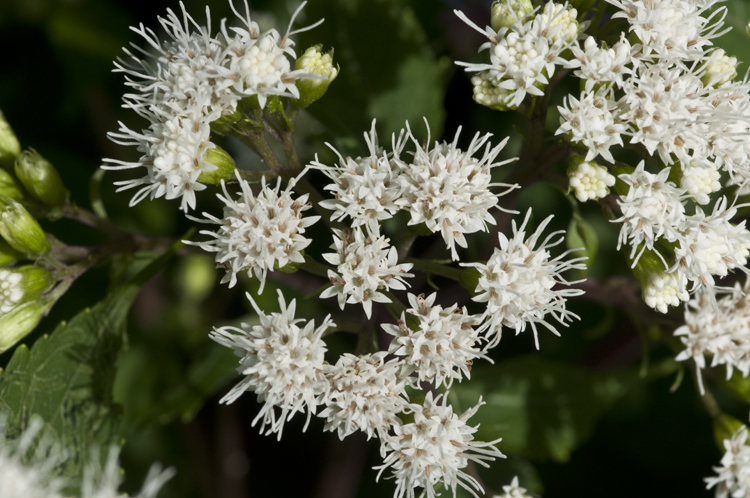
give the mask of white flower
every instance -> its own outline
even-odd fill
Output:
[[[700,69],[705,72],[701,79],[706,87],[719,87],[731,81],[737,74],[736,70],[739,63],[736,57],[731,57],[727,55],[723,49],[718,48],[711,51],[703,65]]]
[[[571,95],[566,96],[563,102],[565,106],[557,106],[560,113],[560,125],[555,134],[565,134],[570,141],[589,149],[584,159],[589,162],[599,155],[608,162],[613,163],[614,159],[609,149],[614,145],[624,145],[621,136],[627,129],[626,125],[621,122],[612,111],[615,105],[606,95],[604,91],[596,92],[582,92],[579,100]]]
[[[707,204],[710,200],[709,195],[721,189],[720,178],[720,173],[714,164],[704,161],[691,161],[682,171],[683,175],[680,181],[680,186],[699,204]]]
[[[332,431],[337,430],[340,440],[358,430],[365,432],[369,438],[375,435],[379,436],[387,433],[391,426],[401,424],[398,416],[407,406],[405,387],[406,381],[398,375],[402,365],[396,360],[385,362],[386,352],[379,352],[358,357],[347,353],[341,356],[334,366],[327,366],[327,377],[331,389],[325,400],[325,409],[318,415],[326,420],[325,430]]]
[[[331,247],[337,252],[324,254],[325,260],[337,267],[336,271],[329,270],[328,274],[332,285],[321,294],[321,298],[337,296],[340,307],[344,309],[345,303],[361,303],[368,318],[372,316],[372,302],[390,303],[392,301],[380,291],[387,291],[391,289],[402,290],[406,289],[404,279],[413,275],[407,272],[414,266],[410,263],[398,264],[398,256],[396,248],[389,245],[389,239],[376,233],[367,234],[359,227],[350,232],[334,229],[334,243]]]
[[[496,224],[489,210],[498,204],[498,196],[489,190],[494,186],[510,187],[506,193],[518,185],[491,184],[491,169],[513,160],[493,162],[507,142],[507,138],[495,147],[488,143],[491,133],[481,136],[477,132],[465,152],[457,147],[461,128],[459,128],[451,144],[436,142],[432,148],[421,147],[409,128],[409,136],[416,145],[413,163],[404,167],[402,177],[403,195],[396,203],[411,214],[409,225],[424,223],[432,232],[440,232],[450,250],[453,260],[459,260],[455,245],[467,248],[467,241],[463,235],[488,230],[487,224]],[[473,158],[474,154],[486,145],[482,159]]]
[[[503,486],[503,494],[499,495],[495,495],[495,498],[531,498],[527,493],[526,489],[520,486],[518,477],[515,475],[510,485]]]
[[[745,293],[748,289],[749,280],[742,289],[737,283],[732,292],[717,300],[713,289],[702,289],[686,304],[684,317],[686,324],[676,329],[674,335],[679,337],[686,349],[677,355],[676,360],[682,361],[692,358],[699,371],[706,368],[706,358],[711,357],[710,366],[725,365],[728,379],[736,367],[746,378],[750,373],[750,301]]]
[[[682,202],[685,196],[685,191],[667,180],[670,169],[665,167],[656,175],[645,171],[645,162],[641,161],[632,174],[622,174],[618,177],[630,187],[627,195],[619,197],[617,201],[623,215],[611,222],[622,223],[618,240],[618,251],[624,242],[632,246],[630,257],[635,265],[645,249],[653,250],[655,241],[660,237],[674,243],[681,235],[679,231],[685,220],[685,209]],[[635,254],[640,245],[641,253]]]
[[[344,158],[329,144],[328,145],[339,156],[339,164],[335,166],[327,166],[315,160],[310,166],[320,170],[334,182],[324,187],[334,195],[335,199],[320,202],[321,206],[334,212],[331,216],[331,220],[341,220],[348,216],[351,220],[351,227],[366,226],[371,233],[378,232],[379,221],[391,218],[399,209],[398,202],[403,188],[399,179],[403,166],[399,156],[405,144],[404,131],[397,138],[393,137],[393,152],[389,153],[379,146],[374,119],[370,133],[364,136],[371,155],[354,159],[350,157]]]
[[[420,496],[432,498],[439,494],[434,488],[441,480],[446,490],[450,490],[455,498],[458,485],[476,496],[475,491],[482,491],[482,487],[477,480],[462,470],[472,461],[483,466],[488,465],[484,462],[506,457],[495,446],[500,440],[485,442],[474,441],[473,435],[478,428],[467,425],[468,420],[483,403],[481,399],[477,405],[458,416],[453,411],[452,406],[446,404],[446,398],[440,394],[433,400],[433,393],[428,391],[423,405],[409,404],[414,413],[414,422],[393,427],[395,435],[384,438],[382,442],[384,453],[388,453],[378,475],[378,479],[383,471],[390,467],[396,480],[395,498],[414,498],[418,487],[424,488]],[[438,404],[442,396],[442,404]]]
[[[405,311],[418,319],[418,324],[413,329],[408,326],[406,317],[403,313],[397,325],[389,324],[381,325],[384,330],[395,337],[390,344],[389,352],[403,358],[405,368],[402,375],[407,376],[416,371],[418,382],[431,382],[436,388],[443,384],[449,388],[454,379],[460,381],[464,377],[469,378],[473,360],[477,358],[489,359],[480,349],[481,340],[478,332],[475,328],[481,323],[481,315],[469,315],[465,307],[459,309],[457,305],[446,308],[434,304],[436,292],[426,298],[422,295],[416,296],[410,293],[408,297],[411,307]]]
[[[618,88],[623,85],[624,77],[632,73],[632,69],[628,65],[633,65],[633,49],[622,32],[620,40],[610,48],[599,47],[595,38],[590,36],[585,40],[583,50],[575,44],[571,47],[574,57],[567,66],[580,68],[573,73],[585,82],[585,92],[590,92],[599,84],[605,84],[614,83]]]
[[[748,430],[747,426],[741,426],[731,438],[723,441],[725,452],[721,460],[721,465],[713,469],[718,475],[714,477],[705,478],[708,490],[716,486],[714,498],[744,498],[750,495],[750,445],[747,444]]]
[[[130,496],[118,492],[118,488],[122,480],[122,474],[118,460],[119,448],[113,445],[110,449],[104,468],[98,461],[98,450],[92,451],[92,458],[85,469],[81,489],[81,498],[121,498]],[[140,492],[131,498],[155,498],[162,487],[175,473],[175,469],[162,470],[159,464],[154,464],[149,470]]]
[[[233,349],[241,359],[237,371],[245,376],[220,402],[231,403],[246,391],[253,391],[264,404],[252,423],[253,426],[262,418],[261,431],[270,424],[267,434],[277,432],[280,440],[285,422],[298,412],[307,411],[307,423],[327,394],[328,386],[324,372],[324,356],[326,348],[321,335],[328,329],[335,326],[328,315],[317,329],[314,322],[294,318],[296,307],[294,299],[287,308],[282,292],[278,291],[281,311],[266,315],[257,305],[251,296],[247,295],[260,320],[259,325],[241,324],[241,328],[228,326],[214,329],[210,334],[210,338],[222,345]],[[275,407],[280,408],[281,414],[277,416]]]
[[[222,284],[228,281],[231,288],[237,283],[237,272],[247,270],[250,276],[253,272],[261,283],[259,293],[263,291],[267,272],[284,267],[290,263],[304,263],[304,257],[301,252],[312,242],[303,236],[305,229],[317,221],[319,216],[302,217],[302,213],[311,207],[307,202],[307,193],[296,199],[292,199],[292,191],[297,179],[292,179],[282,193],[281,188],[281,179],[277,180],[276,188],[269,188],[263,176],[260,191],[255,197],[249,184],[236,173],[242,191],[238,200],[234,200],[227,191],[226,184],[222,182],[223,195],[216,195],[225,205],[223,218],[219,219],[207,213],[203,213],[207,220],[192,218],[196,221],[204,221],[220,225],[216,232],[204,231],[200,233],[211,236],[213,240],[194,244],[210,252],[216,252],[216,264],[227,268],[227,274],[222,280]]]
[[[517,335],[531,325],[537,350],[539,348],[537,324],[541,324],[558,336],[557,330],[544,318],[549,312],[561,325],[568,326],[564,321],[579,317],[566,309],[566,298],[581,295],[584,291],[577,289],[552,289],[559,284],[568,285],[575,283],[566,281],[561,274],[570,269],[584,269],[583,257],[564,261],[570,250],[552,259],[548,250],[564,241],[563,231],[554,232],[549,235],[535,248],[544,230],[553,217],[549,217],[542,221],[535,232],[526,239],[525,229],[531,215],[530,209],[519,229],[513,220],[513,237],[509,239],[502,233],[498,234],[500,247],[495,249],[487,264],[469,263],[461,265],[477,268],[480,275],[473,300],[477,302],[487,302],[483,328],[490,339],[487,348],[494,347],[499,342],[503,325],[515,329]]]
[[[671,273],[664,271],[657,271],[649,272],[647,281],[642,283],[642,297],[645,303],[650,307],[662,313],[668,313],[668,306],[677,306],[682,302],[689,301],[689,295],[684,285],[678,269]]]
[[[15,272],[9,269],[0,269],[0,316],[13,310],[16,306],[23,298],[25,293],[22,283],[23,277],[21,273]]]
[[[602,198],[609,194],[609,188],[615,184],[615,177],[609,173],[606,168],[595,163],[583,161],[575,167],[572,171],[568,171],[569,185],[575,191],[575,195],[578,200],[582,202]]]

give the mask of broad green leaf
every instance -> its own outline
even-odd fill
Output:
[[[83,310],[67,323],[63,322],[49,335],[39,338],[30,349],[23,345],[18,347],[0,378],[0,411],[8,414],[7,432],[10,438],[21,433],[32,415],[39,415],[54,432],[64,448],[72,453],[60,471],[67,476],[80,476],[82,469],[91,457],[92,449],[106,450],[110,445],[119,443],[118,430],[122,408],[113,401],[112,387],[115,376],[115,361],[126,340],[126,320],[129,309],[142,284],[161,268],[172,252],[171,251],[156,260],[135,277],[112,292],[92,308]]]
[[[633,371],[614,373],[599,372],[543,359],[534,354],[501,362],[490,368],[474,369],[470,382],[464,382],[452,388],[450,402],[458,402],[459,412],[475,405],[481,395],[486,403],[471,419],[471,424],[481,423],[476,438],[486,441],[503,438],[497,446],[503,452],[537,460],[568,461],[573,450],[589,437],[598,418],[636,382],[637,374]]]

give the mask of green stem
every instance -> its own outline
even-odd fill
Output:
[[[414,268],[428,274],[432,274],[448,278],[454,280],[459,281],[462,270],[458,268],[451,267],[435,261],[415,258],[407,258],[404,262],[412,264]]]
[[[240,134],[239,138],[254,151],[269,168],[278,174],[282,174],[286,169],[273,152],[265,138],[263,131],[260,129],[257,131],[252,131],[245,134]]]
[[[301,264],[299,268],[308,272],[309,273],[326,278],[328,278],[328,272],[330,268],[324,264],[317,261],[309,255],[305,255],[305,262]]]
[[[63,207],[63,217],[73,220],[96,229],[111,236],[118,237],[122,237],[130,234],[108,219],[102,218],[93,213],[68,201]]]

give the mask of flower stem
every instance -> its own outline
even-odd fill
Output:
[[[451,267],[433,260],[427,260],[415,258],[407,258],[406,262],[412,264],[414,268],[428,274],[432,274],[448,278],[454,280],[459,281],[462,270],[458,268]]]

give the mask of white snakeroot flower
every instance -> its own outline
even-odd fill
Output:
[[[23,277],[21,273],[15,272],[9,269],[0,269],[0,316],[13,310],[19,302],[24,296],[24,289],[22,283]]]
[[[424,488],[419,496],[433,498],[441,493],[435,490],[435,486],[442,481],[444,487],[455,497],[458,485],[476,497],[476,491],[482,491],[482,487],[477,480],[463,470],[471,461],[483,466],[488,466],[486,462],[505,457],[495,446],[501,439],[489,442],[474,441],[473,434],[478,430],[467,423],[483,403],[480,397],[479,403],[459,416],[454,413],[452,406],[446,404],[446,395],[439,395],[433,400],[433,392],[428,392],[422,405],[409,405],[414,414],[414,422],[393,427],[395,435],[385,437],[382,442],[383,450],[387,455],[380,469],[379,478],[383,471],[390,467],[396,480],[396,490],[393,498],[416,498],[416,488]]]
[[[465,152],[457,147],[461,127],[457,132],[452,144],[435,142],[431,149],[423,148],[412,134],[407,122],[408,135],[416,145],[413,163],[404,167],[401,179],[403,195],[396,203],[411,214],[409,225],[424,223],[433,233],[440,232],[449,249],[453,260],[459,260],[456,244],[466,249],[468,243],[463,235],[488,230],[487,224],[495,224],[494,218],[489,211],[498,205],[498,195],[491,192],[490,187],[500,186],[509,188],[502,195],[519,186],[500,183],[491,184],[491,169],[515,160],[515,158],[495,163],[496,158],[507,142],[507,138],[493,148],[488,142],[492,134],[481,136],[477,132]],[[472,156],[483,148],[484,152],[480,160]]]
[[[510,485],[503,486],[503,494],[499,495],[495,495],[495,498],[532,498],[526,494],[527,490],[519,485],[519,480],[517,476],[514,476],[513,480],[512,480]]]
[[[579,26],[575,20],[577,13],[575,9],[566,9],[550,0],[537,15],[538,9],[496,32],[489,27],[482,29],[472,22],[461,11],[455,10],[456,15],[473,28],[487,37],[490,41],[482,45],[479,50],[489,49],[490,63],[479,64],[456,62],[470,72],[488,71],[484,74],[496,87],[509,91],[510,95],[503,105],[512,109],[516,108],[524,99],[527,94],[541,97],[544,93],[542,88],[554,74],[556,65],[564,65],[566,61],[560,56],[562,52],[570,48],[577,35]],[[516,16],[515,12],[511,10],[511,15]]]
[[[683,303],[690,299],[689,295],[683,283],[683,279],[679,273],[679,268],[672,273],[667,273],[666,271],[654,272],[650,272],[647,281],[642,283],[642,297],[645,303],[650,307],[662,313],[667,313],[669,306],[678,306],[682,300]]]
[[[602,198],[609,194],[609,188],[615,184],[615,177],[609,173],[606,168],[593,162],[582,161],[574,170],[568,172],[569,185],[575,192],[576,198],[581,202]]]
[[[621,209],[623,215],[612,222],[622,224],[618,239],[618,251],[625,242],[632,247],[630,256],[634,267],[643,251],[647,249],[652,250],[657,239],[663,238],[671,242],[677,241],[681,236],[679,231],[683,225],[686,217],[683,201],[686,195],[685,191],[667,180],[670,169],[665,167],[656,175],[645,171],[645,162],[641,161],[632,174],[622,174],[618,177],[630,187],[627,195],[618,197],[617,202]],[[636,255],[639,245],[642,251]]]
[[[261,419],[261,433],[269,424],[268,434],[277,432],[280,440],[285,422],[298,412],[307,411],[307,423],[325,397],[329,388],[324,372],[324,356],[326,349],[322,336],[326,330],[335,326],[328,315],[317,329],[313,320],[295,319],[296,301],[292,300],[287,308],[282,292],[278,291],[281,311],[266,315],[257,305],[251,296],[246,294],[260,320],[259,325],[241,324],[241,328],[229,326],[214,329],[210,334],[210,338],[222,345],[231,348],[241,359],[237,371],[246,377],[221,399],[222,403],[232,403],[246,391],[256,392],[259,401],[265,403],[253,421],[253,426]],[[277,406],[281,412],[279,416],[276,412]]]
[[[597,85],[614,83],[618,88],[623,85],[624,77],[632,73],[632,69],[628,65],[633,65],[633,49],[623,33],[619,42],[609,48],[600,47],[595,38],[590,36],[585,40],[583,50],[574,44],[571,49],[575,58],[568,63],[568,67],[578,67],[574,74],[585,81],[585,92],[591,92]]]
[[[338,432],[340,440],[358,430],[365,432],[369,440],[373,435],[380,436],[388,433],[391,426],[401,424],[398,416],[408,405],[407,396],[405,390],[406,380],[398,374],[402,366],[397,360],[385,361],[386,352],[379,352],[358,357],[347,353],[340,357],[334,366],[326,366],[327,378],[331,389],[325,400],[325,409],[318,414],[326,420],[325,430]]]
[[[344,158],[329,143],[328,146],[339,156],[339,164],[335,166],[327,166],[315,160],[311,163],[311,167],[319,169],[334,182],[324,188],[334,195],[335,199],[319,202],[322,207],[334,211],[331,220],[341,220],[348,216],[351,220],[351,227],[366,226],[371,233],[377,233],[380,221],[391,218],[399,209],[398,202],[403,188],[399,179],[403,168],[403,162],[398,158],[405,145],[404,130],[397,139],[393,136],[393,152],[387,152],[379,145],[374,120],[370,132],[364,134],[370,155],[354,159],[350,157]]]
[[[737,206],[729,206],[725,196],[717,201],[711,214],[707,215],[698,207],[694,215],[686,217],[680,228],[681,233],[675,251],[676,262],[673,268],[680,268],[685,278],[693,283],[692,291],[702,286],[711,287],[715,285],[713,276],[724,277],[731,271],[738,268],[747,273],[746,265],[750,250],[750,232],[746,229],[744,220],[736,226],[729,221],[737,215]]]
[[[560,126],[555,134],[565,134],[570,141],[585,147],[589,150],[584,159],[589,162],[599,155],[608,162],[613,163],[614,159],[609,149],[614,145],[623,145],[621,135],[627,131],[627,127],[613,112],[615,104],[606,95],[605,91],[596,92],[581,92],[580,100],[570,95],[565,97],[563,106],[557,106],[560,113]]]
[[[414,276],[407,272],[414,266],[410,263],[398,264],[398,256],[396,248],[390,246],[388,239],[376,232],[368,234],[358,226],[350,232],[334,229],[334,244],[330,247],[337,252],[323,254],[324,259],[337,267],[336,271],[329,270],[328,273],[332,286],[321,293],[321,298],[337,296],[339,305],[343,310],[346,303],[352,304],[361,303],[368,318],[372,317],[372,302],[390,303],[392,301],[380,291],[387,291],[391,289],[403,290],[407,287],[403,279]]]
[[[709,194],[719,191],[722,187],[719,181],[720,177],[720,173],[714,164],[704,161],[691,161],[683,170],[680,185],[695,202],[702,205],[710,202]]]
[[[707,490],[716,487],[714,498],[744,498],[750,496],[750,445],[747,444],[748,430],[747,426],[741,426],[734,434],[731,439],[727,439],[723,441],[725,452],[721,460],[721,465],[712,469],[718,475],[704,479],[707,484]]]
[[[277,180],[276,187],[272,188],[266,185],[265,177],[262,178],[260,193],[254,195],[249,184],[236,173],[241,189],[239,197],[236,201],[227,191],[226,184],[222,181],[224,195],[216,194],[225,205],[222,219],[204,212],[205,220],[190,217],[195,221],[220,224],[216,232],[204,230],[200,232],[213,238],[209,241],[198,243],[186,242],[196,245],[209,252],[216,252],[216,265],[227,267],[227,273],[221,282],[229,282],[229,288],[237,283],[237,274],[246,269],[249,275],[254,274],[261,282],[259,293],[263,291],[267,272],[284,267],[290,263],[304,263],[304,257],[301,252],[312,242],[302,235],[307,227],[315,223],[320,217],[316,216],[303,217],[302,213],[311,207],[307,202],[307,193],[296,199],[292,198],[292,190],[299,177],[290,180],[286,188],[281,192],[281,179]]]
[[[530,209],[519,229],[512,222],[513,237],[509,239],[502,233],[498,234],[500,248],[495,249],[487,264],[467,263],[462,265],[476,268],[480,274],[473,301],[487,303],[487,308],[484,314],[485,322],[481,329],[486,331],[489,340],[488,349],[497,345],[500,340],[503,326],[514,329],[518,335],[530,325],[533,331],[536,348],[539,349],[537,324],[541,324],[559,337],[559,332],[544,318],[550,313],[561,325],[567,326],[566,321],[580,318],[566,309],[566,298],[581,295],[585,292],[579,289],[552,289],[558,285],[571,285],[581,281],[569,282],[562,277],[562,273],[571,269],[586,269],[582,262],[586,257],[563,259],[574,250],[567,251],[552,259],[549,250],[564,241],[564,231],[557,231],[550,234],[536,247],[545,229],[554,216],[549,217],[542,221],[534,233],[527,238],[525,230],[531,215]]]
[[[746,378],[750,372],[750,301],[747,296],[749,279],[742,288],[737,283],[732,292],[717,300],[713,289],[702,289],[685,306],[685,324],[674,331],[674,335],[679,337],[686,349],[677,355],[676,360],[681,361],[693,358],[699,372],[706,367],[707,358],[711,358],[710,367],[725,365],[728,380],[736,367]]]
[[[418,324],[413,330],[408,326],[406,317],[403,313],[397,325],[389,324],[380,325],[386,332],[394,336],[388,351],[403,359],[405,365],[401,376],[407,376],[416,371],[418,382],[431,382],[435,388],[443,385],[450,387],[454,379],[460,382],[463,377],[470,378],[470,372],[474,359],[479,358],[491,361],[480,349],[481,340],[477,328],[481,322],[481,315],[469,315],[465,307],[460,308],[456,305],[446,308],[434,304],[436,292],[426,298],[422,295],[416,296],[410,293],[408,299],[411,307],[405,311],[418,319]]]

